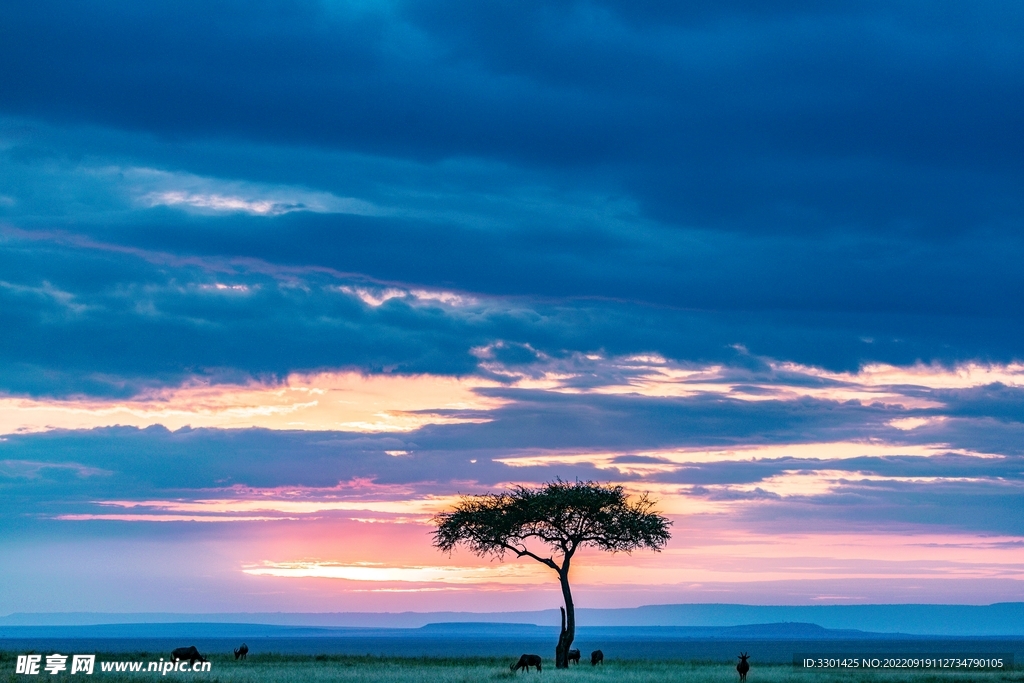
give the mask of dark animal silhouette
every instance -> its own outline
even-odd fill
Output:
[[[581,657],[581,653],[579,649],[570,649],[567,654],[567,662],[573,662],[578,665]]]
[[[748,661],[749,655],[743,653],[738,656],[740,660],[736,667],[739,674],[739,680],[745,683],[747,674],[750,668]]]
[[[171,652],[171,658],[174,660],[189,660],[190,664],[194,664],[196,660],[203,662],[207,661],[198,651],[195,646],[177,648]]]
[[[540,655],[530,654],[523,654],[518,661],[510,666],[510,668],[513,672],[517,672],[520,668],[529,671],[529,667],[534,665],[539,673],[542,669],[542,661]]]
[[[599,663],[603,665],[604,656],[602,650],[596,650],[591,653],[591,662],[592,666],[596,665]]]
[[[244,642],[239,648],[234,650],[235,659],[246,659],[249,650],[246,644]]]

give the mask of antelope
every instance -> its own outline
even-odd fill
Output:
[[[741,683],[745,682],[747,674],[750,668],[748,661],[749,655],[743,653],[738,656],[740,660],[736,667],[739,674],[739,679]]]

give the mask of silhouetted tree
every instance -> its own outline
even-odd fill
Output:
[[[463,497],[453,510],[435,515],[434,545],[441,550],[450,553],[460,544],[475,554],[503,559],[506,553],[531,558],[554,570],[558,576],[565,604],[562,610],[562,627],[556,650],[556,668],[568,667],[567,654],[575,637],[575,615],[569,580],[570,564],[577,549],[588,546],[611,552],[630,552],[644,547],[659,551],[670,538],[668,526],[672,523],[652,510],[655,504],[645,494],[631,501],[620,486],[577,481],[573,483],[557,480],[536,488],[517,486],[505,493]]]

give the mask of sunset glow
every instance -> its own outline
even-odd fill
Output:
[[[250,3],[0,2],[0,511],[0,626],[13,613],[242,613],[556,610],[564,598],[553,571],[516,548],[477,555],[437,531],[445,513],[473,496],[575,482],[613,486],[671,520],[665,548],[616,554],[585,547],[570,565],[580,608],[691,603],[790,605],[1020,602],[1024,606],[1024,263],[1023,21],[1015,3],[610,2],[486,3],[278,0]],[[542,560],[560,549],[529,547]]]
[[[482,417],[459,417],[457,411],[487,411],[500,407],[505,402],[476,394],[472,389],[496,384],[476,379],[461,380],[444,377],[420,376],[367,376],[350,372],[299,376],[293,375],[279,385],[194,385],[151,392],[130,401],[64,400],[43,400],[19,398],[0,398],[0,433],[21,433],[63,429],[83,429],[116,425],[143,427],[161,425],[170,429],[211,427],[216,428],[252,428],[323,431],[338,430],[358,432],[407,432],[427,424],[454,424],[487,421]]]

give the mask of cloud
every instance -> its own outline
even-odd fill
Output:
[[[789,395],[933,407],[939,384],[913,391],[900,389],[900,383],[945,382],[949,388],[975,388],[986,381],[1014,385],[1017,361],[976,360],[894,366],[905,353],[949,344],[926,327],[915,341],[905,340],[879,352],[841,330],[826,323],[809,329],[804,319],[771,322],[769,315],[690,311],[618,301],[512,297],[411,285],[313,265],[298,266],[224,255],[188,256],[101,242],[61,232],[10,231],[0,249],[0,260],[7,275],[0,289],[3,322],[11,332],[0,347],[4,362],[0,382],[10,392],[36,394],[132,395],[144,389],[213,378],[241,384],[247,379],[340,368],[407,373],[460,374],[475,372],[499,381],[546,382],[544,372],[568,374],[562,389],[611,391],[667,396],[729,388],[730,395],[754,400]],[[890,363],[863,364],[863,370],[835,370],[868,353],[890,358]],[[753,353],[737,343],[744,340],[778,355]],[[699,371],[707,381],[702,385],[686,374]],[[59,364],[51,349],[61,348]],[[967,341],[958,354],[973,348]]]
[[[0,477],[11,479],[21,478],[26,479],[37,479],[52,474],[67,472],[79,477],[101,476],[111,474],[111,472],[97,468],[90,467],[75,463],[49,462],[7,459],[9,460],[0,460]]]
[[[576,582],[583,594],[602,586],[662,587],[680,601],[692,583],[764,581],[889,579],[898,583],[953,577],[982,591],[981,580],[1020,580],[1018,544],[1024,531],[1024,518],[1014,512],[1024,478],[1020,457],[946,453],[942,444],[811,443],[599,452],[580,447],[590,443],[651,437],[635,428],[650,408],[666,399],[555,393],[551,399],[593,412],[596,424],[608,421],[600,434],[575,429],[558,411],[548,417],[561,431],[525,426],[513,403],[492,410],[492,422],[427,426],[402,434],[203,429],[181,430],[115,428],[7,436],[0,444],[0,457],[38,468],[69,463],[105,473],[101,476],[20,479],[5,486],[1,512],[9,544],[21,539],[89,539],[101,549],[120,539],[161,536],[161,547],[212,543],[228,564],[219,571],[293,583],[275,590],[329,590],[303,581],[373,579],[384,591],[451,583],[488,590],[507,585],[543,585],[546,579],[519,574],[532,568],[518,563],[492,566],[462,555],[441,566],[429,544],[429,515],[452,504],[458,494],[502,489],[512,482],[528,483],[573,476],[622,482],[631,493],[649,492],[681,530],[665,554],[627,559],[599,556],[579,558]],[[688,435],[678,428],[678,413],[666,413],[660,440],[744,441],[733,424],[718,422],[719,432]],[[545,441],[549,450],[525,467],[508,467]],[[768,419],[777,431],[757,438],[792,438],[795,422],[785,426]],[[824,426],[808,415],[801,427],[808,435]],[[737,402],[761,412],[774,402]],[[946,434],[962,417],[942,423]],[[821,411],[834,414],[836,404],[821,404]],[[854,428],[870,431],[853,415]],[[965,556],[964,544],[980,549]],[[556,451],[575,440],[575,449]]]
[[[277,216],[298,211],[363,215],[378,215],[384,212],[370,203],[356,199],[338,197],[326,192],[312,192],[303,188],[272,186],[236,181],[229,181],[145,168],[101,169],[101,173],[117,174],[136,197],[136,201],[145,207],[166,206],[216,213],[223,212],[240,212],[257,216]]]
[[[597,452],[565,452],[521,454],[494,460],[511,467],[552,467],[561,465],[588,464],[603,470],[612,470],[620,475],[682,472],[685,476],[694,465],[720,463],[748,463],[760,460],[776,461],[773,465],[780,468],[800,462],[810,467],[819,466],[825,461],[832,463],[837,460],[910,457],[919,458],[954,454],[947,444],[899,444],[866,440],[862,442],[849,442],[782,444],[770,444],[719,449],[689,448],[601,453]],[[955,454],[973,458],[998,458],[1002,456],[973,452],[960,452]],[[743,468],[731,468],[735,472]]]
[[[92,400],[88,399],[38,400],[22,398],[0,398],[0,434],[66,429],[85,429],[118,425],[144,427],[159,425],[174,430],[184,427],[247,428],[358,432],[405,432],[431,423],[440,424],[486,421],[485,413],[503,404],[502,400],[473,393],[473,388],[489,382],[432,376],[361,375],[349,372],[306,376],[292,375],[280,383],[218,384],[191,384],[172,389],[152,390],[130,400]]]
[[[5,10],[4,62],[24,66],[7,74],[2,86],[6,111],[151,131],[186,138],[229,136],[414,158],[486,157],[548,168],[600,169],[660,217],[739,230],[784,229],[801,232],[848,226],[881,233],[931,230],[952,233],[983,225],[1006,230],[1020,205],[1013,197],[1019,180],[1010,167],[1019,150],[1013,124],[1021,114],[1011,86],[1022,62],[1014,39],[1020,18],[1000,3],[982,2],[956,12],[915,5],[800,7],[762,14],[730,3],[686,13],[656,2],[640,13],[607,1],[555,6],[530,4],[513,11],[456,1],[434,6],[413,2],[385,6],[313,5],[290,11],[276,4],[246,15],[236,2],[201,3],[169,9],[130,7],[121,2],[57,13],[47,3]]]
[[[0,5],[0,133],[0,482],[4,553],[16,547],[20,564],[3,568],[27,596],[38,548],[87,540],[103,551],[76,549],[83,581],[47,575],[47,585],[70,585],[62,598],[96,595],[91,585],[128,585],[163,596],[199,575],[171,560],[174,543],[230,548],[202,567],[205,606],[225,595],[277,595],[282,581],[327,603],[317,581],[394,571],[376,590],[467,590],[484,570],[458,557],[447,583],[425,537],[424,516],[454,495],[561,477],[614,481],[655,494],[684,532],[652,563],[606,557],[580,578],[597,595],[638,581],[683,596],[679,581],[726,590],[772,584],[785,595],[845,595],[846,585],[881,595],[959,576],[958,595],[1018,594],[1024,411],[1022,272],[1021,17],[1001,2],[955,7],[914,3],[534,3],[245,4],[233,0],[158,6],[121,1],[61,8],[47,1]],[[149,590],[102,559],[126,555],[127,540],[151,544],[130,569],[161,584]]]
[[[461,567],[449,565],[421,566],[387,566],[381,563],[361,563],[348,565],[339,563],[311,561],[287,562],[276,562],[266,561],[260,564],[244,567],[243,572],[250,575],[295,578],[326,578],[352,581],[461,584],[526,583],[539,583],[538,571],[527,565],[504,565],[497,567]]]
[[[1007,364],[1018,360],[1019,316],[1012,315],[1022,247],[1016,234],[954,235],[938,241],[925,235],[831,230],[805,235],[771,229],[748,234],[653,216],[638,196],[607,180],[488,158],[414,159],[328,148],[317,150],[265,140],[257,144],[218,138],[167,142],[146,133],[45,124],[38,119],[5,118],[0,160],[17,202],[1,209],[11,227],[3,247],[4,282],[24,292],[50,286],[81,307],[110,292],[120,299],[101,313],[115,312],[121,321],[102,325],[146,338],[163,280],[178,285],[171,293],[180,322],[205,321],[215,312],[187,296],[189,287],[214,285],[202,270],[236,274],[231,286],[256,286],[255,272],[288,278],[294,292],[346,287],[367,302],[391,300],[486,309],[485,323],[440,332],[450,337],[418,357],[354,352],[345,359],[314,358],[282,341],[268,346],[300,361],[288,369],[252,362],[250,371],[282,373],[343,365],[464,373],[478,364],[467,349],[490,347],[556,356],[568,351],[626,356],[652,352],[668,359],[736,363],[741,352],[841,373],[868,366]],[[277,337],[308,324],[298,301],[279,299],[262,324]],[[425,349],[415,323],[390,319],[384,330],[358,323],[368,339],[401,339]],[[240,338],[261,336],[252,329],[238,331],[256,312],[236,310],[202,331]],[[103,362],[104,339],[90,350],[98,365],[91,379],[77,378],[79,391],[97,386],[100,377],[119,374]],[[190,211],[148,205],[160,198],[239,209]],[[211,351],[217,343],[163,329],[158,336],[180,340],[177,345]],[[8,357],[8,372],[26,378],[51,376],[20,365],[25,360]],[[93,333],[46,328],[24,336],[70,335],[89,343]],[[232,362],[247,365],[244,352]]]
[[[1005,419],[1017,413],[1018,391],[1001,383],[987,384],[996,378],[1016,386],[1024,375],[1018,365],[896,368],[866,367],[857,373],[828,373],[816,368],[764,360],[761,369],[675,362],[655,355],[616,357],[576,354],[554,359],[529,347],[501,342],[469,350],[480,362],[480,376],[457,378],[433,374],[294,373],[278,381],[187,381],[177,387],[149,388],[130,398],[0,398],[0,433],[89,428],[115,425],[180,427],[251,428],[359,432],[411,431],[426,425],[490,421],[488,413],[513,402],[546,401],[561,395],[623,397],[625,406],[633,399],[696,399],[692,402],[662,402],[662,408],[714,403],[722,410],[729,404],[742,413],[741,403],[806,403],[808,399],[827,405],[843,404],[864,421],[871,410],[876,432],[893,436],[888,427],[905,432],[937,425],[952,416],[971,413]],[[894,444],[861,441],[739,446],[733,451],[670,451],[641,453],[684,463],[688,457],[719,459],[732,452],[740,459],[767,457],[781,447],[790,455],[828,451],[831,458],[893,452]],[[377,294],[370,288],[342,286],[338,290],[376,309],[392,299],[431,306],[441,297],[422,297],[394,287]],[[249,285],[215,283],[198,289],[245,297],[255,292]],[[958,450],[945,444],[902,444],[897,454]],[[502,461],[510,465],[536,464],[549,456],[528,457]],[[579,456],[553,455],[552,463]]]

